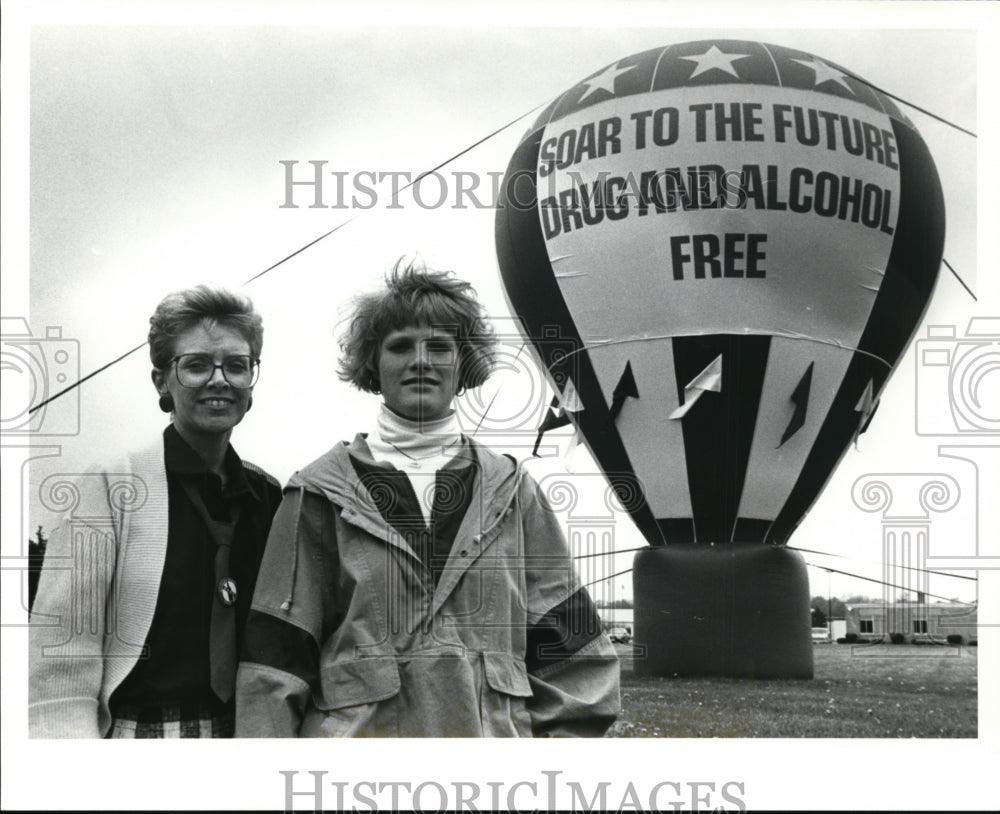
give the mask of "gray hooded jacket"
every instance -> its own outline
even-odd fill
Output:
[[[476,466],[472,497],[437,583],[399,529],[389,525],[377,507],[378,499],[361,482],[349,457],[374,464],[362,435],[350,444],[340,444],[291,478],[272,527],[248,623],[237,685],[237,737],[348,736],[567,736],[603,734],[620,712],[619,664],[585,589],[580,587],[561,528],[534,481],[513,460],[467,440],[464,456]]]

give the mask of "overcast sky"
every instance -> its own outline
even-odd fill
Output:
[[[654,46],[717,36],[718,29],[476,29],[261,27],[51,27],[37,27],[32,36],[30,309],[33,331],[60,325],[63,337],[79,340],[80,372],[88,373],[144,340],[149,313],[166,291],[208,279],[236,286],[353,215],[346,227],[246,287],[265,319],[264,362],[252,412],[232,437],[237,450],[283,480],[337,441],[368,427],[378,401],[335,380],[335,325],[351,295],[375,285],[398,256],[419,252],[430,266],[454,270],[475,284],[491,315],[508,317],[493,247],[493,187],[539,106],[607,63]],[[725,33],[800,48],[841,64],[895,94],[971,130],[977,129],[974,33],[897,30],[776,30]],[[857,558],[819,561],[840,569],[880,578],[880,516],[857,512],[849,491],[858,474],[898,471],[913,450],[913,358],[905,359],[870,432],[844,460],[835,479],[791,544]],[[65,445],[61,455],[32,467],[35,484],[53,472],[78,472],[106,450],[144,443],[164,424],[149,377],[148,354],[143,350],[82,386],[63,409],[80,404],[80,437]],[[973,290],[977,289],[975,239],[975,139],[909,110],[930,144],[948,195],[947,259]],[[466,404],[470,419],[499,392],[491,417],[515,416],[525,403],[541,407],[549,400],[519,364],[519,374],[500,375]],[[391,204],[392,179],[377,185],[374,174],[405,173],[412,179],[524,114],[530,114],[443,169],[447,190],[435,178]],[[930,322],[963,322],[972,300],[947,273],[941,281]],[[287,203],[286,172],[303,181],[314,178],[311,161],[324,161],[323,208],[313,208],[314,190],[297,186]],[[822,577],[813,592],[880,594],[879,584]],[[973,598],[972,582],[935,579],[932,593]],[[618,549],[642,543],[626,519],[618,528]],[[932,539],[962,531],[941,521],[932,528]],[[608,561],[615,573],[629,567],[631,554]],[[632,591],[629,578],[616,580],[615,593]],[[522,430],[538,425],[527,411]],[[844,535],[845,519],[856,533]]]
[[[432,268],[452,269],[475,284],[490,313],[506,324],[507,312],[493,245],[494,211],[486,206],[455,209],[454,175],[443,207],[422,206],[407,192],[391,210],[389,184],[379,185],[373,209],[309,208],[309,190],[293,193],[299,208],[285,208],[285,161],[298,161],[297,178],[307,178],[310,161],[326,161],[325,170],[345,173],[349,204],[351,179],[361,172],[419,174],[524,116],[445,168],[480,178],[479,200],[490,201],[490,173],[501,174],[536,108],[598,69],[624,56],[665,44],[722,36],[791,46],[845,66],[884,90],[974,132],[991,126],[976,104],[985,72],[977,62],[997,46],[986,29],[964,29],[958,3],[951,18],[907,8],[891,19],[874,10],[840,17],[837,3],[821,16],[762,15],[769,28],[705,28],[716,20],[690,11],[670,17],[644,6],[628,19],[586,16],[505,16],[489,23],[452,17],[326,17],[321,23],[290,14],[268,25],[203,24],[201,17],[161,16],[169,25],[148,25],[125,11],[110,19],[127,25],[102,26],[103,16],[50,17],[32,31],[4,35],[7,64],[30,66],[30,143],[26,95],[11,122],[7,106],[28,83],[4,70],[6,128],[4,178],[5,247],[3,316],[27,316],[36,337],[54,325],[79,346],[79,371],[87,374],[143,341],[154,305],[169,291],[206,279],[237,286],[353,215],[349,225],[244,288],[265,318],[265,347],[253,410],[232,437],[237,450],[283,480],[334,443],[368,427],[378,401],[335,380],[335,326],[351,294],[375,286],[399,255],[419,253]],[[925,387],[912,346],[889,386],[870,430],[848,454],[791,543],[842,557],[807,556],[808,561],[880,578],[882,515],[859,510],[852,499],[852,486],[862,475],[942,473],[953,479],[961,495],[954,508],[931,517],[931,555],[973,556],[977,535],[995,527],[995,513],[976,500],[1000,486],[989,466],[939,454],[938,446],[983,443],[951,430],[948,404]],[[961,337],[971,316],[996,314],[997,298],[982,249],[977,253],[977,196],[989,183],[976,147],[990,142],[961,133],[903,105],[930,147],[944,185],[948,217],[945,258],[979,299],[977,304],[948,271],[943,272],[925,324],[956,326]],[[61,450],[31,467],[34,488],[50,474],[81,471],[108,451],[148,441],[163,427],[144,349],[84,385],[67,403],[79,404],[79,436],[43,438]],[[475,398],[485,404],[500,390],[498,415],[516,412],[536,378],[523,368],[496,381]],[[810,570],[814,593],[880,595],[881,586]],[[929,589],[936,594],[976,599],[974,583],[933,576]],[[44,516],[33,492],[23,504],[20,534]],[[5,473],[4,508],[16,509],[17,469]],[[916,433],[916,410],[927,410],[929,426],[945,428],[939,436]],[[625,522],[616,537],[619,548],[642,544]],[[12,207],[30,218],[30,233],[9,226]],[[996,400],[999,389],[995,371],[981,391]],[[628,569],[631,555],[615,557],[612,569]],[[336,203],[336,191],[327,175],[326,204]],[[746,26],[757,23],[735,13],[725,18]],[[614,581],[630,595],[631,576]],[[439,190],[430,187],[423,203],[433,203]],[[18,413],[7,401],[4,420]],[[250,14],[226,20],[262,21]],[[585,455],[574,464],[588,472]],[[475,401],[465,411],[475,420]]]

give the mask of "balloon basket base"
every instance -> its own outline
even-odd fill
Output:
[[[805,562],[797,552],[759,543],[729,543],[717,545],[672,544],[643,550],[635,556],[633,575],[635,609],[634,624],[634,671],[638,675],[691,677],[695,676],[755,679],[812,679],[813,673],[809,584]]]

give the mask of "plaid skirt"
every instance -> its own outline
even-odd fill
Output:
[[[235,714],[233,710],[218,713],[203,705],[150,707],[138,707],[123,705],[117,709],[107,738],[233,738],[235,730]]]

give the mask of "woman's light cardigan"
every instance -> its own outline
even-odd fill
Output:
[[[110,728],[109,698],[140,658],[153,618],[166,554],[168,526],[168,493],[162,438],[157,444],[126,457],[112,466],[91,471],[75,480],[42,484],[53,502],[66,509],[61,524],[51,534],[30,623],[29,733],[36,738],[103,737]]]

